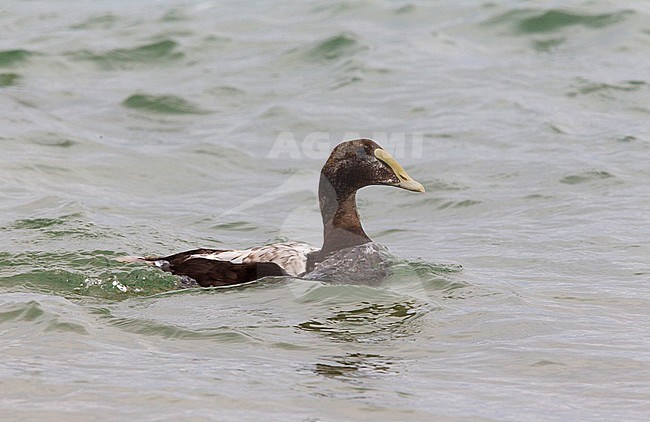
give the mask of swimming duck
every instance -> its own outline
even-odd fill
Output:
[[[268,276],[290,276],[317,279],[325,278],[329,275],[339,273],[339,278],[358,279],[368,277],[359,273],[359,263],[370,271],[383,272],[382,255],[388,252],[385,247],[373,243],[362,227],[356,205],[356,191],[370,185],[392,186],[415,192],[425,192],[423,185],[411,178],[402,167],[387,151],[370,139],[357,139],[343,142],[335,147],[321,171],[318,192],[319,202],[323,223],[323,244],[321,249],[302,242],[288,241],[250,248],[245,250],[197,249],[162,257],[120,257],[121,262],[142,262],[195,281],[202,287],[231,285],[244,283]]]

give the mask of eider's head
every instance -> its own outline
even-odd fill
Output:
[[[363,187],[373,185],[384,185],[393,186],[416,192],[425,192],[423,185],[411,178],[397,161],[391,155],[375,142],[369,139],[357,139],[343,142],[335,147],[323,168],[321,173],[329,182],[339,194],[351,193]]]

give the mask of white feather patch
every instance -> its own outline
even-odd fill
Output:
[[[256,262],[271,262],[276,264],[282,268],[288,275],[297,276],[305,272],[306,270],[307,255],[320,249],[306,243],[289,241],[285,242],[251,248],[244,250],[234,250],[208,254],[194,254],[190,258],[200,258],[221,261],[226,261],[236,264]]]

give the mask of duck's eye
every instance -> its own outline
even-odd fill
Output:
[[[364,147],[361,146],[356,149],[356,153],[357,157],[362,158],[367,155],[367,154]]]

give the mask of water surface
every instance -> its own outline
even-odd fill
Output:
[[[650,62],[650,11],[645,1],[363,2],[197,2],[164,0],[155,3],[7,1],[0,10],[0,231],[1,419],[86,419],[305,420],[644,420],[650,410],[650,165]],[[328,285],[312,281],[279,278],[232,288],[177,291],[178,279],[152,269],[119,264],[113,258],[125,254],[164,254],[197,247],[247,247],[282,237],[321,243],[321,226],[315,191],[320,168],[330,147],[351,136],[368,136],[385,145],[427,190],[425,196],[386,188],[367,188],[358,197],[366,232],[404,259],[384,283],[374,286]]]

